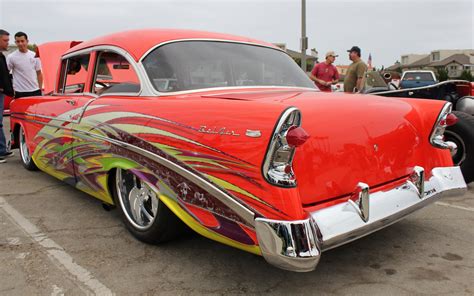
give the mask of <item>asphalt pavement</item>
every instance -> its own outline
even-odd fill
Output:
[[[389,227],[349,244],[324,253],[316,270],[308,273],[294,273],[278,269],[265,262],[263,258],[218,243],[192,233],[181,239],[158,246],[148,245],[138,241],[126,231],[116,210],[106,212],[99,201],[41,172],[31,172],[22,168],[18,154],[0,166],[0,295],[81,295],[85,294],[148,295],[197,295],[201,294],[226,295],[242,294],[251,295],[432,295],[437,294],[474,295],[474,183],[470,183],[468,193],[461,197],[446,198]]]

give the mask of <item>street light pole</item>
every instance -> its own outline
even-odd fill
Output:
[[[301,66],[302,70],[306,72],[307,68],[306,57],[306,51],[308,47],[308,39],[306,35],[306,0],[302,0],[301,13],[301,52],[302,56],[301,61]]]

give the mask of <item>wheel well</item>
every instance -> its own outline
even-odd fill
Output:
[[[115,191],[115,184],[116,168],[112,168],[114,169],[110,169],[107,174],[107,187],[108,192],[112,199],[114,204],[112,205],[110,205],[115,207],[117,204],[116,196]]]
[[[13,130],[13,138],[11,140],[11,149],[18,148],[19,148],[19,135],[20,127],[21,127],[19,123],[16,123]]]

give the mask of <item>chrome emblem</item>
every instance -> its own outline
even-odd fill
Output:
[[[247,129],[246,132],[246,136],[256,138],[261,137],[261,131],[257,130],[251,130]]]
[[[241,135],[237,133],[232,130],[229,130],[225,127],[220,128],[214,127],[215,128],[210,128],[204,125],[198,129],[198,132],[202,133],[211,134],[223,135],[234,136],[239,136]]]

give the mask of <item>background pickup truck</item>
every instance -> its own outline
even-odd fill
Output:
[[[432,71],[427,71],[418,70],[414,71],[404,71],[400,81],[399,88],[402,89],[421,87],[435,84],[438,82],[435,75]]]

